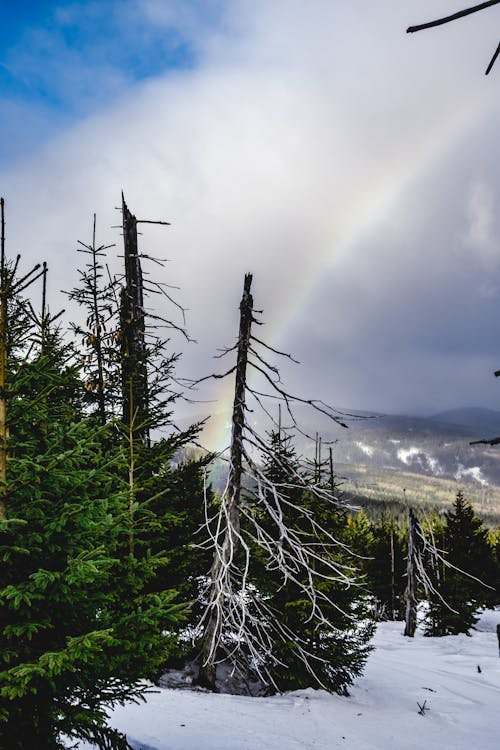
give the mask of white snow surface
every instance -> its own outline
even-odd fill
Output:
[[[422,469],[430,471],[435,476],[439,476],[444,473],[442,467],[437,459],[425,451],[415,446],[408,448],[401,448],[397,450],[397,457],[401,462],[410,467],[415,463],[419,465]]]
[[[363,453],[369,457],[373,456],[375,452],[375,448],[369,445],[365,444],[360,441],[356,441],[356,445]]]
[[[117,708],[111,714],[111,724],[127,734],[130,743],[137,750],[327,750],[342,748],[353,750],[498,750],[500,746],[500,659],[495,629],[500,620],[500,610],[485,613],[471,637],[465,635],[426,639],[418,631],[414,640],[403,636],[403,623],[379,623],[364,675],[352,686],[350,698],[331,695],[321,690],[308,689],[267,698],[257,698],[181,690],[163,689],[149,696],[145,704],[132,704]],[[89,750],[90,745],[80,744],[80,750]],[[426,710],[422,716],[418,711],[425,704]]]
[[[489,484],[482,474],[482,469],[478,466],[467,468],[462,464],[459,464],[455,476],[456,479],[459,480],[464,477],[470,477],[485,487]]]

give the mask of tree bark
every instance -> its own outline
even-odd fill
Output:
[[[227,488],[227,524],[220,552],[216,550],[210,576],[212,583],[209,598],[210,610],[204,632],[198,684],[214,691],[216,690],[216,671],[217,649],[221,631],[221,616],[220,597],[224,597],[224,592],[219,590],[217,583],[220,579],[221,571],[233,560],[239,545],[240,523],[240,504],[243,448],[243,434],[245,418],[246,372],[253,314],[253,299],[250,293],[252,274],[245,274],[244,289],[240,305],[240,321],[232,423],[232,431],[230,453],[230,464]]]
[[[391,620],[396,620],[395,603],[395,565],[394,542],[394,531],[391,527],[390,536],[390,545],[391,567]]]
[[[95,347],[98,376],[97,394],[98,400],[98,410],[100,423],[104,426],[106,423],[106,408],[104,388],[104,367],[103,344],[102,340],[103,334],[103,327],[101,324],[101,313],[99,308],[98,291],[98,265],[96,243],[96,215],[94,212],[93,221],[93,235],[91,252],[92,260],[92,284],[91,288],[94,323]]]
[[[416,559],[418,542],[417,537],[417,521],[411,509],[409,512],[409,531],[408,544],[407,567],[407,585],[405,593],[406,606],[405,625],[404,636],[413,637],[416,629],[417,619],[417,606],[416,583],[417,579],[416,568]]]
[[[145,321],[143,279],[138,249],[137,230],[137,219],[128,209],[122,193],[122,201],[125,271],[125,284],[121,296],[121,339],[123,422],[127,427],[133,423],[135,438],[149,444],[147,366],[146,360]]]

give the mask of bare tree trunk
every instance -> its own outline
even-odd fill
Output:
[[[0,271],[0,520],[7,520],[7,398],[6,394],[7,376],[7,306],[8,284],[5,257],[5,230],[4,199],[0,197],[1,225],[1,248]]]
[[[335,497],[335,492],[336,488],[335,481],[335,476],[333,462],[333,451],[331,447],[329,449],[329,462],[330,484],[330,490],[332,497]]]
[[[412,510],[409,510],[409,531],[408,544],[407,567],[407,585],[405,593],[406,606],[405,625],[404,636],[413,637],[416,629],[417,619],[417,606],[416,583],[417,579],[416,564],[416,558],[418,553],[417,526],[417,522]]]
[[[102,348],[102,344],[103,328],[101,324],[101,314],[99,309],[98,292],[98,265],[96,243],[96,215],[94,212],[93,221],[93,234],[91,256],[92,254],[92,299],[95,333],[95,347],[98,375],[97,393],[99,418],[101,425],[106,425],[106,409],[104,387],[104,360]]]
[[[129,553],[131,558],[134,558],[135,539],[134,528],[134,510],[136,498],[135,477],[135,464],[136,460],[135,453],[134,426],[132,415],[128,428],[129,468],[128,476],[129,486]],[[132,384],[130,384],[130,396],[131,410],[133,410],[133,391]]]
[[[123,422],[127,427],[133,423],[136,438],[149,444],[147,370],[146,357],[144,299],[142,272],[138,249],[137,230],[137,219],[128,209],[122,193],[123,228],[124,242],[125,272],[125,286],[122,291],[121,300],[121,339]],[[133,406],[130,395],[131,391],[133,395]]]
[[[390,538],[391,567],[391,620],[396,620],[395,603],[395,564],[394,541],[394,531],[391,527]]]
[[[219,605],[219,598],[225,595],[215,584],[220,578],[220,571],[233,560],[239,545],[240,521],[240,503],[243,447],[243,438],[246,385],[246,375],[251,329],[253,318],[253,300],[250,292],[252,275],[246,273],[244,281],[244,290],[240,305],[240,320],[232,424],[232,432],[230,454],[230,464],[227,488],[227,514],[225,535],[220,552],[215,555],[211,571],[212,586],[209,594],[210,612],[205,626],[198,683],[212,690],[216,690],[216,669],[217,649],[221,628],[221,609]]]

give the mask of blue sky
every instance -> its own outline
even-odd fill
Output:
[[[222,5],[217,2],[160,3],[158,9],[148,13],[148,4],[129,0],[90,0],[86,2],[55,2],[51,0],[27,0],[21,3],[5,3],[2,9],[2,23],[0,29],[0,164],[10,161],[25,151],[36,147],[59,130],[124,96],[135,85],[170,71],[189,69],[197,65],[199,57],[198,43],[206,31],[217,26]]]
[[[423,413],[463,405],[500,406],[500,385],[491,374],[500,367],[500,182],[498,143],[500,62],[486,78],[483,72],[498,42],[499,5],[455,24],[408,36],[406,26],[457,10],[457,0],[157,0],[114,0],[73,2],[4,2],[0,39],[0,193],[6,198],[9,251],[22,251],[26,264],[48,259],[52,294],[77,284],[74,249],[78,240],[88,241],[92,215],[97,212],[99,242],[120,245],[116,210],[123,189],[131,209],[141,218],[170,220],[170,228],[148,227],[144,234],[144,250],[171,260],[161,278],[180,287],[192,337],[200,343],[182,350],[183,375],[206,372],[216,349],[233,341],[243,273],[253,271],[256,306],[265,310],[269,343],[296,355],[304,364],[286,377],[296,390],[348,408]]]

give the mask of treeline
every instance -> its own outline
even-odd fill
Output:
[[[175,371],[177,359],[162,331],[189,339],[184,324],[148,311],[147,295],[160,295],[182,313],[167,287],[144,276],[137,241],[137,220],[123,201],[124,273],[115,278],[108,274],[104,247],[96,244],[95,218],[91,243],[80,243],[80,283],[67,294],[82,311],[81,319],[63,326],[61,314],[51,312],[47,299],[48,269],[44,264],[25,273],[18,259],[7,258],[3,199],[0,276],[0,660],[0,748],[62,750],[66,738],[93,742],[103,750],[128,750],[127,739],[107,725],[107,708],[144,695],[144,679],[156,681],[168,667],[195,663],[198,683],[217,690],[217,665],[224,661],[240,682],[262,693],[317,685],[344,694],[364,667],[376,618],[403,616],[410,536],[405,525],[388,516],[376,520],[354,513],[342,495],[331,454],[324,460],[317,440],[314,461],[305,462],[297,455],[292,438],[300,428],[293,416],[293,403],[307,404],[343,426],[346,418],[323,403],[289,395],[268,355],[289,358],[252,333],[259,321],[250,292],[251,275],[245,277],[237,342],[223,353],[237,358],[221,377],[236,374],[228,486],[214,494],[206,478],[213,455],[194,449],[201,424],[182,431],[175,427],[174,410],[189,383],[179,381]],[[498,601],[492,586],[498,583],[499,533],[487,533],[461,494],[444,518],[420,519],[417,558],[426,577],[416,578],[428,635],[464,632],[473,625],[478,608]],[[271,429],[261,437],[249,417],[258,406],[270,417]],[[267,388],[250,386],[245,367],[260,375]]]
[[[137,245],[137,220],[123,201],[124,273],[116,278],[108,274],[104,246],[96,244],[95,218],[91,243],[80,243],[80,281],[67,295],[82,310],[79,320],[65,324],[61,312],[53,313],[48,302],[48,268],[44,263],[25,273],[18,258],[8,258],[2,199],[0,294],[0,621],[2,640],[0,676],[0,746],[11,749],[63,749],[66,740],[86,740],[105,750],[128,749],[127,739],[106,724],[109,706],[145,695],[145,680],[156,681],[168,666],[196,660],[201,681],[216,690],[217,663],[226,661],[244,684],[253,679],[261,693],[315,684],[344,694],[366,661],[372,629],[361,588],[356,588],[356,562],[343,540],[346,512],[331,488],[298,464],[284,424],[262,441],[247,423],[247,401],[266,397],[249,389],[244,372],[234,406],[243,428],[230,456],[233,489],[214,496],[205,478],[210,453],[182,461],[199,432],[200,424],[183,431],[176,429],[172,411],[187,386],[175,376],[177,358],[161,331],[189,338],[183,326],[148,310],[147,295],[160,294],[172,304],[170,288],[143,277],[141,254]],[[249,292],[251,276],[245,278],[247,329],[245,360],[264,370],[271,388],[280,383],[278,372],[257,349],[280,354],[250,334],[257,317]],[[288,414],[293,398],[277,385]],[[241,330],[236,345],[241,366]],[[231,524],[226,503],[233,502]]]
[[[420,602],[419,619],[426,635],[434,636],[467,633],[477,620],[481,608],[494,606],[500,603],[499,593],[500,573],[500,527],[489,530],[476,515],[472,505],[459,490],[450,509],[443,514],[419,509],[421,528],[426,539],[430,542],[428,551],[423,550],[423,562],[428,574],[427,585],[420,585],[418,594]],[[374,616],[378,619],[404,620],[406,603],[408,540],[409,535],[408,510],[398,503],[370,509],[370,515],[363,509],[348,517],[348,536],[351,546],[360,556],[360,568],[363,572],[367,590],[371,598]],[[439,555],[431,555],[430,546],[438,550]]]
[[[157,333],[158,319],[148,322],[145,313],[135,218],[123,205],[126,265],[123,277],[108,279],[103,248],[94,241],[82,246],[80,284],[68,295],[82,307],[82,321],[63,327],[61,314],[52,314],[48,304],[46,264],[25,274],[18,258],[11,260],[7,256],[4,207],[2,199],[0,318],[0,669],[0,747],[15,750],[64,748],[64,736],[96,743],[99,748],[128,749],[126,738],[107,726],[107,707],[144,695],[144,679],[156,680],[177,644],[176,632],[187,617],[187,604],[199,594],[191,570],[209,570],[208,554],[190,544],[203,519],[204,493],[203,468],[210,458],[172,465],[172,458],[197,435],[197,426],[183,432],[173,428],[171,413],[178,394],[173,378],[176,357],[169,354]],[[156,431],[167,428],[164,437]]]

